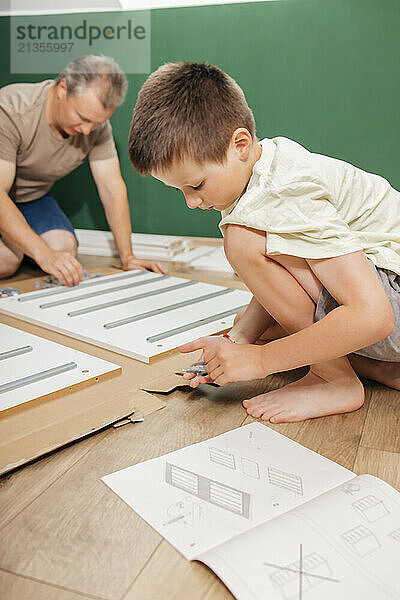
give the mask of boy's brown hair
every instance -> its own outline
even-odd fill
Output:
[[[144,175],[169,168],[173,162],[190,159],[200,164],[207,162],[216,162],[223,163],[233,132],[240,127],[246,128],[255,139],[255,124],[252,112],[248,106],[242,90],[232,78],[217,67],[204,63],[181,62],[165,64],[152,73],[141,88],[133,114],[129,137],[129,154],[131,162],[138,172]]]

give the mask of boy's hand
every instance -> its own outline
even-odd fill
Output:
[[[190,386],[195,387],[201,383],[207,383],[214,382],[221,386],[236,381],[249,380],[266,377],[268,374],[262,366],[263,346],[258,346],[247,344],[233,344],[225,338],[211,336],[209,337],[204,337],[184,345],[178,349],[182,352],[190,352],[201,349],[203,352],[203,358],[208,377],[195,376],[191,381]]]
[[[201,340],[209,340],[210,345],[218,346],[220,344],[232,343],[227,339],[220,336],[210,336],[208,337],[204,337],[187,344],[183,345],[179,348],[179,351],[184,352],[191,352],[192,350],[187,349],[188,346]],[[190,373],[184,373],[183,378],[189,382],[189,384],[192,388],[196,388],[199,385],[205,383],[215,383],[209,376],[205,376],[197,375]],[[204,361],[204,353],[203,351],[199,359],[199,360]],[[205,370],[207,370],[205,365]]]
[[[184,373],[183,375],[183,379],[187,380],[189,384],[192,388],[196,388],[199,385],[205,383],[214,383],[212,379],[208,376],[204,376],[198,375],[191,373]]]

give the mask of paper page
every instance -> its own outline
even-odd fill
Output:
[[[346,469],[300,445],[260,423],[252,423],[216,437],[157,458],[133,466],[104,477],[103,481],[143,518],[186,557],[191,560],[201,553],[320,494],[325,491],[351,479],[355,475]]]
[[[373,476],[361,475],[279,517],[247,532],[206,553],[199,560],[207,564],[226,584],[238,600],[334,600],[352,600],[363,598],[378,600],[399,600],[400,593],[400,493]]]

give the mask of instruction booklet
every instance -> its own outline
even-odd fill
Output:
[[[378,478],[368,475],[359,476],[260,423],[252,423],[210,439],[133,466],[103,477],[104,482],[181,553],[188,559],[201,561],[213,570],[238,600],[352,600],[362,598],[399,600],[400,593],[400,493]]]

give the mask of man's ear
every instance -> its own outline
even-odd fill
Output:
[[[56,96],[58,100],[62,100],[62,99],[66,98],[68,92],[67,87],[66,80],[67,79],[63,78],[58,83],[56,87]]]
[[[231,140],[231,146],[238,156],[239,160],[244,161],[248,159],[251,149],[253,145],[253,140],[251,135],[249,131],[245,128],[238,128],[233,132]]]

